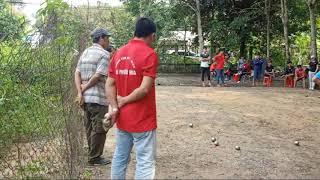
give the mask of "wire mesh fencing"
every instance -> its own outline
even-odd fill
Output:
[[[13,37],[5,32],[1,32],[0,47],[0,165],[0,179],[7,178],[80,178],[86,159],[86,151],[84,147],[84,140],[82,113],[75,101],[75,89],[73,85],[73,73],[76,62],[87,44],[88,28],[81,18],[71,20],[65,16],[61,16],[57,13],[69,13],[65,10],[60,12],[53,8],[46,11],[48,19],[38,24],[34,31],[23,39]]]

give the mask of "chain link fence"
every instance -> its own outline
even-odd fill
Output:
[[[19,179],[34,178],[80,178],[86,159],[86,151],[84,147],[85,138],[84,137],[82,113],[75,101],[75,89],[73,85],[73,78],[74,68],[81,53],[87,45],[88,33],[89,31],[85,21],[80,17],[72,19],[68,18],[69,8],[59,9],[47,6],[44,12],[48,18],[36,24],[35,30],[23,39],[13,37],[5,32],[1,32],[0,47],[0,166],[0,179],[7,178]]]

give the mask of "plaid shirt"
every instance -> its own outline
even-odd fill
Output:
[[[97,83],[97,84],[85,91],[83,95],[85,103],[94,103],[107,106],[107,104],[105,92],[105,85],[109,60],[110,56],[108,52],[102,48],[99,44],[92,44],[94,45],[90,47],[85,50],[81,56],[77,65],[76,71],[79,71],[81,75],[82,84],[84,84],[88,82],[93,75],[97,73],[101,75],[103,75]]]

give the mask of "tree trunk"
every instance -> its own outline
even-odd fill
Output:
[[[265,9],[266,13],[267,27],[267,60],[269,60],[270,56],[270,5],[271,1],[270,3],[271,0],[265,0]]]
[[[202,32],[201,17],[200,4],[199,0],[196,0],[196,4],[197,8],[196,10],[197,20],[198,31],[199,45],[199,49],[200,53],[202,52],[204,45],[203,35]]]
[[[184,56],[183,61],[184,59],[184,67],[186,70],[186,59],[187,45],[186,37],[187,31],[187,24],[185,23],[187,23],[185,20],[184,34]]]
[[[240,57],[246,57],[246,53],[247,55],[246,50],[246,45],[245,41],[246,43],[246,38],[245,37],[241,37],[240,42]]]
[[[290,61],[290,50],[289,43],[288,26],[288,5],[287,0],[281,0],[281,15],[284,31],[284,35],[285,51],[286,61]]]
[[[211,51],[210,55],[210,59],[211,59],[215,56],[216,50],[216,43],[215,45],[214,40],[211,36],[210,44],[211,48],[210,46],[210,53]]]
[[[317,57],[317,35],[316,18],[316,0],[308,0],[308,4],[310,15],[311,32],[310,36],[311,38],[311,56],[313,56]]]
[[[253,57],[253,48],[252,44],[249,48],[249,56],[248,60],[250,60],[251,61]]]

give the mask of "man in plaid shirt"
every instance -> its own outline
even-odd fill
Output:
[[[105,165],[111,162],[101,157],[103,153],[107,130],[106,132],[103,128],[103,122],[104,116],[108,111],[108,105],[106,100],[105,89],[105,85],[110,55],[105,49],[109,46],[109,41],[110,33],[106,30],[101,28],[97,28],[92,32],[91,36],[93,39],[93,45],[85,50],[81,56],[78,63],[75,73],[75,82],[78,94],[78,99],[80,104],[84,109],[86,117],[85,118],[85,123],[86,133],[89,149],[89,157],[88,161],[89,165]]]

